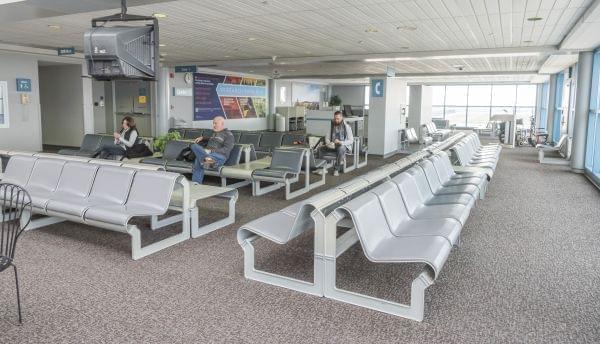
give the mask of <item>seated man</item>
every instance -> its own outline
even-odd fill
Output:
[[[204,176],[204,172],[205,164],[218,167],[224,164],[227,160],[234,145],[234,136],[228,129],[224,127],[225,121],[224,117],[220,116],[216,116],[213,120],[213,133],[211,137],[199,137],[195,139],[195,143],[190,146],[196,157],[193,169],[192,181],[197,183],[202,184]],[[206,142],[205,147],[198,144],[203,141]]]
[[[334,175],[337,176],[342,169],[345,161],[345,154],[351,151],[354,138],[351,127],[343,119],[341,111],[336,111],[334,114],[334,118],[331,124],[330,132],[328,136],[325,136],[326,145],[321,148],[321,152],[326,151],[336,151],[336,161],[334,167]]]

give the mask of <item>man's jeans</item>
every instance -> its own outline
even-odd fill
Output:
[[[205,149],[201,146],[195,143],[191,145],[191,149],[194,153],[196,157],[194,164],[192,177],[192,181],[197,183],[202,184],[204,176],[204,167],[203,163],[205,158],[210,157],[215,161],[214,166],[218,167],[224,164],[226,160],[224,156],[218,153],[210,152],[212,153],[207,153]]]
[[[324,146],[321,148],[323,151],[330,152],[336,152],[336,161],[334,167],[335,170],[341,171],[344,162],[346,157],[346,153],[348,152],[347,146],[341,145],[336,144],[334,149]]]

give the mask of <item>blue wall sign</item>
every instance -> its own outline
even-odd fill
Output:
[[[16,80],[16,84],[17,92],[31,92],[32,87],[31,86],[31,79],[17,78]]]
[[[197,71],[197,66],[175,66],[175,72],[178,73],[196,73]]]
[[[382,79],[373,79],[371,82],[371,96],[374,97],[383,97],[384,95],[384,80]]]
[[[59,56],[64,55],[70,55],[75,54],[75,48],[73,47],[64,47],[62,48],[57,48],[57,52]]]

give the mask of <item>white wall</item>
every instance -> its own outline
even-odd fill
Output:
[[[0,52],[0,80],[8,82],[8,92],[10,128],[0,128],[0,149],[13,149],[37,151],[42,150],[42,142],[40,112],[38,70],[37,59],[31,55],[12,53],[4,53]],[[28,92],[30,104],[22,105],[20,101],[20,93],[16,93],[16,78],[26,78],[31,79],[32,87],[32,92]]]
[[[331,95],[338,95],[341,99],[343,105],[360,106],[364,106],[365,94],[365,85],[333,85],[332,88]]]
[[[431,122],[432,118],[432,90],[431,86],[417,85],[410,85],[410,103],[408,121],[408,127],[416,129],[414,130],[421,135],[421,125]]]
[[[81,74],[81,65],[54,65],[52,66],[43,66],[39,68],[39,83],[43,144],[71,146],[76,147],[80,146],[84,133],[83,102],[83,88]]]

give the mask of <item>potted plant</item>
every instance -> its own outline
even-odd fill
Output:
[[[157,137],[154,141],[154,146],[155,152],[163,152],[165,146],[168,141],[179,140],[181,139],[181,136],[179,132],[175,131],[171,132],[169,132],[166,134],[161,135]]]
[[[334,111],[339,111],[341,106],[342,102],[341,98],[337,95],[332,95],[330,98],[329,102],[329,106],[331,106]]]

